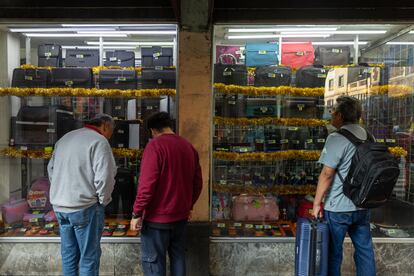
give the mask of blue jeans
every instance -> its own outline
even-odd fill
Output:
[[[166,276],[166,255],[168,251],[170,262],[170,270],[171,276],[185,276],[186,274],[185,252],[186,234],[187,222],[183,222],[176,225],[170,229],[159,229],[149,226],[144,222],[141,231],[141,255],[143,271],[145,276]]]
[[[64,276],[77,276],[79,272],[79,276],[92,276],[99,275],[99,269],[101,252],[100,241],[104,225],[104,207],[98,203],[88,208],[80,211],[69,213],[56,212],[60,227],[62,265],[62,269]]]
[[[372,240],[369,221],[370,219],[370,215],[369,210],[357,210],[359,211],[347,212],[335,212],[325,211],[325,217],[328,223],[330,232],[329,253],[329,275],[334,276],[341,276],[341,267],[343,255],[343,244],[346,233],[348,233],[351,239],[355,249],[354,258],[357,274],[357,276],[375,276],[376,274],[375,260]]]

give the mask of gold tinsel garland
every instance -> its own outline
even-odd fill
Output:
[[[89,97],[153,97],[168,96],[172,96],[176,95],[176,89],[140,89],[130,90],[108,89],[98,89],[94,88],[90,89],[80,88],[0,88],[0,96],[11,95],[24,97],[25,96],[45,96],[49,97],[58,96]]]
[[[37,158],[50,159],[52,154],[52,150],[35,150],[31,149],[25,150],[9,147],[0,150],[0,155],[16,158],[28,158],[33,159]],[[115,148],[112,148],[114,155],[120,157],[134,158],[141,157],[143,151],[140,149]]]
[[[314,185],[295,186],[291,185],[278,185],[271,187],[256,187],[248,185],[231,185],[213,184],[213,192],[224,192],[238,194],[244,193],[251,194],[258,194],[273,193],[281,195],[301,195],[314,194],[316,191],[316,186]]]
[[[240,161],[261,161],[284,160],[294,159],[307,160],[317,160],[320,155],[320,151],[293,150],[285,150],[287,151],[269,152],[261,152],[239,153],[232,152],[214,151],[212,156],[217,159],[223,160]]]
[[[219,125],[238,125],[242,126],[253,125],[266,125],[270,124],[274,125],[295,126],[323,126],[327,125],[328,121],[316,119],[291,118],[276,118],[272,117],[254,118],[235,118],[213,117],[214,124]]]
[[[370,93],[380,95],[389,94],[389,96],[396,97],[400,97],[405,96],[409,94],[412,94],[414,90],[413,87],[404,85],[383,85],[381,86],[372,86],[370,89]]]
[[[231,85],[227,85],[220,83],[215,83],[214,86],[216,92],[228,94],[241,94],[251,96],[258,96],[265,95],[274,96],[278,95],[295,96],[323,96],[325,88],[300,88],[287,86],[271,87],[259,87],[247,86]]]
[[[142,71],[142,67],[130,67],[112,66],[94,66],[96,67],[92,67],[93,74],[97,75],[99,74],[101,70],[115,69],[128,70],[134,70],[136,71],[138,75],[140,75]]]
[[[285,160],[292,160],[296,159],[301,160],[318,160],[320,156],[320,151],[294,150],[285,150],[287,151],[267,152],[261,152],[239,153],[234,152],[214,151],[213,153],[213,157],[220,160],[239,161],[262,161]],[[407,156],[408,152],[401,147],[389,147],[389,152],[396,156]]]
[[[45,67],[36,66],[29,64],[23,64],[25,65],[21,65],[20,68],[21,69],[28,70],[26,69],[39,70],[47,70],[51,71],[54,67],[49,67],[51,66]]]

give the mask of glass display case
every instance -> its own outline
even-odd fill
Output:
[[[176,25],[153,25],[146,27],[141,24],[116,25],[100,25],[92,31],[82,25],[69,28],[59,25],[28,25],[5,26],[3,35],[11,39],[5,42],[7,47],[16,47],[15,51],[0,54],[7,62],[8,71],[3,76],[0,91],[2,115],[1,123],[0,172],[3,176],[0,181],[1,194],[0,199],[1,208],[0,237],[59,237],[59,227],[49,199],[49,182],[46,168],[55,143],[66,133],[82,127],[98,113],[105,113],[114,117],[116,126],[110,142],[118,169],[111,203],[105,207],[105,220],[104,237],[136,237],[140,233],[129,230],[129,222],[137,189],[141,154],[150,137],[144,126],[145,119],[155,112],[164,111],[169,112],[175,121],[176,115],[176,56],[175,51]],[[168,35],[158,36],[157,30],[167,31]],[[143,27],[149,33],[143,36],[139,34]],[[25,53],[25,58],[19,58],[20,52]]]
[[[413,237],[413,167],[412,163],[413,105],[413,34],[409,33],[393,37],[402,25],[323,25],[307,26],[285,25],[216,25],[214,36],[214,99],[211,216],[212,220],[211,235],[215,237],[293,237],[295,233],[295,222],[300,217],[310,217],[321,165],[317,162],[328,135],[336,130],[330,123],[330,111],[339,95],[347,95],[359,98],[363,107],[363,115],[360,123],[375,136],[378,142],[385,143],[400,162],[400,176],[390,201],[382,207],[372,210],[371,228],[375,237]]]

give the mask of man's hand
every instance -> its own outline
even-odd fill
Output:
[[[192,220],[193,212],[193,210],[190,210],[188,218],[189,221]]]
[[[318,203],[318,205],[314,205],[313,208],[313,217],[318,218],[322,218],[323,216],[322,209],[321,211],[321,207]]]
[[[139,231],[141,229],[142,223],[142,218],[138,218],[136,219],[131,219],[130,224],[130,229],[134,231]]]

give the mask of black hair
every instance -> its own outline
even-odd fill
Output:
[[[362,109],[361,102],[357,99],[353,97],[347,96],[341,96],[336,99],[337,103],[335,107],[335,112],[337,112],[341,114],[343,119],[344,124],[351,124],[358,123],[358,122],[361,117],[362,113]]]
[[[110,122],[114,127],[114,122],[113,118],[109,115],[105,114],[97,114],[94,118],[88,121],[88,124],[91,125],[98,127],[99,127],[108,122]]]
[[[171,121],[170,115],[166,112],[158,112],[151,115],[151,116],[146,119],[146,128],[149,132],[150,129],[154,129],[160,132],[165,128],[173,128],[172,119]]]

